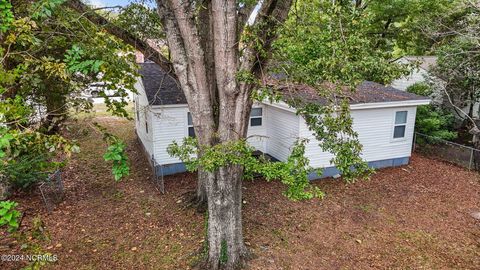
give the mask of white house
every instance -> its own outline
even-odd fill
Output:
[[[400,78],[392,82],[391,86],[397,89],[404,91],[410,86],[416,83],[424,82],[428,82],[431,78],[429,73],[430,69],[436,65],[437,57],[435,56],[406,56],[399,58],[396,62],[403,64],[418,64],[418,67],[412,70],[409,75]]]
[[[351,108],[351,113],[354,119],[354,129],[359,133],[359,139],[363,146],[363,158],[369,162],[370,166],[378,168],[408,164],[411,153],[416,110],[416,106],[430,103],[430,99],[371,82],[364,82],[350,98]],[[166,150],[169,144],[174,140],[179,141],[193,133],[193,129],[185,97],[172,78],[167,75],[155,63],[143,63],[140,72],[142,77],[137,84],[138,94],[135,98],[136,128],[137,135],[149,156],[155,159],[157,172],[167,175],[185,171],[185,167],[180,160],[169,156]],[[250,143],[257,149],[281,161],[286,160],[290,153],[293,143],[299,138],[308,138],[309,142],[306,147],[306,155],[310,160],[311,166],[325,168],[323,176],[312,173],[310,179],[331,176],[339,173],[330,162],[332,155],[322,151],[313,135],[309,130],[303,118],[295,114],[295,109],[282,102],[273,103],[267,102],[254,104],[251,115],[248,133]],[[307,102],[323,102],[317,94],[311,89],[305,87],[295,91],[285,92],[285,96],[297,97]]]
[[[437,65],[437,56],[405,56],[398,59],[397,62],[403,64],[418,64],[418,67],[413,69],[408,75],[393,81],[391,86],[400,90],[405,91],[410,86],[414,84],[423,82],[435,85],[433,89],[434,91],[431,96],[432,103],[445,105],[450,108],[448,99],[445,96],[444,90],[447,86],[445,81],[431,74],[431,69]],[[460,107],[463,113],[459,111],[453,114],[458,120],[465,120],[465,114],[469,113],[471,107],[474,116],[479,115],[480,107],[480,102],[469,102],[471,101],[460,102],[456,99],[456,105]]]

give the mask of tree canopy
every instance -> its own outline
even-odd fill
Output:
[[[100,95],[104,97],[109,110],[114,114],[124,116],[128,115],[124,108],[126,104],[127,89],[132,91],[137,74],[132,48],[117,38],[107,33],[80,14],[64,6],[62,0],[42,1],[36,2],[32,5],[29,1],[15,1],[12,6],[11,1],[1,0],[0,5],[3,19],[0,34],[0,94],[2,101],[0,105],[0,119],[3,124],[0,129],[2,135],[0,173],[3,177],[8,176],[13,182],[25,187],[42,178],[48,173],[65,164],[65,157],[60,152],[68,154],[73,150],[77,151],[78,147],[59,136],[56,132],[71,110],[87,110],[91,108],[91,103],[81,96],[81,91],[93,82],[104,81],[103,90],[114,90],[121,100],[110,100],[102,91]]]
[[[453,110],[462,118],[467,118],[471,119],[480,117],[474,114],[474,106],[480,99],[480,36],[479,32],[480,28],[480,6],[474,4],[467,1],[461,3],[457,8],[444,15],[438,23],[444,27],[441,30],[430,33],[435,36],[445,36],[445,41],[439,47],[437,51],[438,58],[437,65],[432,71],[432,75],[444,81],[439,87],[438,91],[445,95],[447,101],[451,102],[453,106],[458,107]],[[468,107],[468,111],[465,116],[458,108]]]

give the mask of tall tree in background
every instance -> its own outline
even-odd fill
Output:
[[[136,80],[136,67],[131,47],[126,46],[122,41],[107,33],[76,12],[61,5],[65,1],[59,0],[31,1],[14,1],[0,0],[0,7],[0,123],[0,135],[2,139],[0,146],[0,182],[8,181],[21,188],[25,188],[45,178],[47,174],[64,165],[67,160],[57,159],[62,156],[59,152],[70,152],[73,146],[56,133],[60,125],[72,109],[82,110],[91,108],[91,103],[80,97],[81,91],[91,83],[101,80],[106,82],[105,89],[113,90],[122,100],[110,100],[104,95],[109,111],[125,117],[128,113],[123,108],[126,104],[127,89],[133,90],[133,85]]]
[[[476,148],[480,148],[480,128],[478,122],[478,105],[480,98],[480,2],[471,0],[463,0],[457,2],[455,8],[444,14],[425,27],[432,38],[441,40],[437,53],[438,57],[437,66],[432,70],[433,75],[442,80],[442,83],[435,85],[437,91],[444,97],[443,104],[446,107],[454,111],[459,118],[464,120],[463,124],[473,136],[472,142]],[[476,155],[475,160],[480,159]]]
[[[381,11],[376,1],[355,1],[341,1],[337,5],[325,0],[314,0],[312,1],[297,1],[292,11],[279,39],[275,44],[275,55],[281,71],[288,73],[292,79],[314,85],[324,81],[348,83],[354,85],[364,80],[368,80],[386,84],[408,72],[408,68],[392,62],[394,58],[394,48],[397,38],[392,35],[381,36],[372,32],[372,28],[378,27],[381,23],[378,17],[389,5],[383,6]],[[389,44],[389,47],[379,46],[379,43]]]
[[[431,24],[431,21],[447,12],[455,5],[455,1],[447,0],[357,0],[353,1],[339,1],[340,3],[350,6],[355,9],[358,14],[362,14],[368,18],[369,22],[361,31],[368,33],[369,39],[374,42],[375,46],[385,52],[393,52],[394,56],[431,54],[433,48],[438,41],[437,39],[432,39],[425,29],[425,24]]]
[[[441,79],[445,83],[438,85],[440,93],[446,96],[445,100],[451,105],[460,118],[465,119],[468,126],[472,125],[472,119],[479,117],[478,112],[475,112],[475,106],[480,100],[480,3],[476,3],[472,1],[460,1],[456,8],[445,14],[434,22],[437,26],[430,28],[430,35],[434,37],[442,37],[443,41],[437,52],[438,57],[437,66],[432,70],[433,75]],[[466,107],[467,113],[461,111]]]

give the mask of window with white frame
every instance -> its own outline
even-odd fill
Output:
[[[188,132],[188,136],[191,137],[195,138],[195,133],[193,125],[192,117],[190,112],[188,112],[187,115],[187,122]]]
[[[398,139],[405,138],[406,128],[408,111],[397,111],[395,115],[394,130],[393,135],[393,139]]]
[[[263,112],[262,108],[252,108],[250,115],[250,126],[262,126],[262,122]]]

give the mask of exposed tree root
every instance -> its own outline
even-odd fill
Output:
[[[205,198],[199,198],[197,195],[196,191],[190,191],[183,193],[181,196],[185,206],[185,208],[196,208],[197,213],[205,213],[207,210],[207,206],[208,208],[207,202]]]

